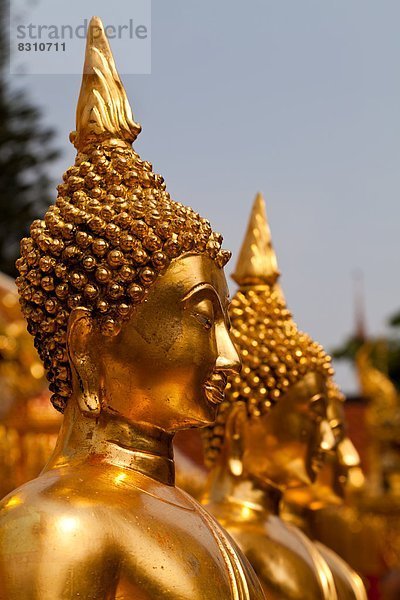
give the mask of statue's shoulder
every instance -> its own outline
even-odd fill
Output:
[[[88,539],[94,536],[97,542],[109,538],[128,524],[145,532],[149,521],[153,526],[171,512],[179,518],[180,513],[191,513],[194,505],[175,487],[162,484],[138,473],[126,471],[109,465],[88,465],[76,467],[71,466],[52,469],[13,491],[0,502],[0,549],[5,542],[8,548],[13,545],[12,540],[25,538],[31,535],[41,542],[59,544],[59,535],[81,535]],[[121,540],[116,536],[117,547]]]
[[[100,494],[100,484],[94,480],[88,481],[74,473],[60,469],[47,472],[17,489],[2,500],[0,506],[0,600],[16,600],[27,597],[30,589],[46,590],[47,598],[60,598],[60,589],[76,590],[83,597],[105,597],[104,590],[113,589],[118,571],[118,557],[115,551],[110,551],[110,539],[113,526],[112,512],[107,507],[106,497]],[[71,591],[71,596],[80,595]],[[89,570],[92,576],[86,577]],[[105,562],[109,567],[104,569]]]
[[[30,548],[30,552],[42,551],[42,547],[63,547],[69,538],[74,537],[77,546],[83,539],[87,545],[91,539],[96,539],[96,546],[101,547],[102,541],[107,539],[112,519],[107,518],[107,513],[112,512],[112,502],[107,503],[113,495],[108,492],[100,470],[76,469],[68,467],[48,470],[10,493],[0,503],[0,553],[15,554],[23,553],[23,547]],[[115,497],[115,506],[118,503]]]
[[[338,594],[340,598],[350,598],[356,600],[367,600],[367,596],[364,584],[361,578],[351,566],[332,550],[323,544],[317,541],[315,542],[316,546],[331,570],[334,577],[336,586],[338,590]]]
[[[262,518],[260,514],[260,518],[240,521],[241,520],[227,518],[223,520],[223,525],[238,544],[243,553],[247,556],[264,587],[273,597],[285,597],[302,598],[304,590],[308,590],[309,598],[322,598],[323,594],[318,574],[318,568],[313,559],[316,551],[310,552],[311,543],[298,529],[288,525],[278,517],[274,515],[269,515]]]
[[[93,486],[82,486],[80,491],[77,480],[74,486],[70,477],[64,477],[61,470],[47,471],[35,479],[26,483],[9,494],[0,503],[0,553],[6,544],[8,549],[15,548],[20,544],[26,545],[31,544],[36,545],[48,541],[52,543],[57,541],[59,537],[85,530],[85,535],[90,536],[95,518],[93,508],[96,503],[96,493],[90,498],[89,489],[93,490]]]

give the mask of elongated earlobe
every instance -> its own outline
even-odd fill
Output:
[[[73,310],[70,316],[67,335],[67,345],[71,368],[73,372],[73,377],[80,387],[77,396],[79,408],[86,416],[97,417],[101,411],[101,402],[99,394],[100,383],[99,363],[93,356],[91,340],[93,336],[93,320],[90,313],[87,309],[79,308]]]
[[[245,420],[247,419],[246,408],[243,404],[238,404],[230,413],[226,426],[226,450],[228,454],[228,467],[232,475],[239,477],[243,474],[243,428]]]

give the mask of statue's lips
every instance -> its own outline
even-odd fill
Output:
[[[227,381],[227,376],[221,373],[214,373],[209,380],[207,380],[204,386],[205,393],[208,400],[212,403],[217,405],[221,403],[224,399],[224,392],[226,387]]]

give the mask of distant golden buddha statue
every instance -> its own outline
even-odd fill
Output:
[[[369,455],[369,476],[368,487],[370,496],[379,496],[388,492],[400,497],[400,463],[399,440],[400,418],[400,397],[395,386],[386,373],[374,364],[373,354],[378,355],[385,368],[386,364],[385,355],[387,353],[387,346],[384,340],[372,341],[366,340],[356,354],[355,361],[356,369],[359,380],[361,392],[368,402],[366,413],[366,422],[371,439]]]
[[[364,337],[364,341],[354,359],[362,395],[368,401],[365,416],[369,439],[367,459],[368,467],[365,486],[348,507],[344,514],[348,524],[356,530],[355,544],[350,544],[343,530],[342,516],[335,511],[331,511],[330,520],[316,521],[317,533],[320,538],[338,551],[343,549],[343,554],[350,563],[372,580],[380,579],[391,570],[392,575],[400,570],[400,460],[399,441],[400,419],[400,395],[387,373],[387,341],[383,339],[370,340]],[[393,583],[394,579],[388,578]]]
[[[19,306],[17,289],[13,280],[0,272],[0,447],[0,498],[21,484],[38,475],[53,450],[62,417],[50,408],[48,400],[48,394],[44,391],[46,386],[43,367],[35,350],[31,336],[26,332],[26,324]]]
[[[22,241],[18,284],[23,310],[51,383],[52,403],[65,416],[54,454],[40,476],[4,498],[0,511],[0,600],[145,599],[262,599],[264,595],[249,563],[220,526],[192,497],[174,486],[173,435],[179,429],[212,424],[223,397],[228,375],[238,371],[239,359],[228,332],[228,291],[223,268],[230,254],[220,248],[222,239],[199,214],[171,199],[160,176],[130,147],[141,128],[135,123],[100,20],[93,17],[89,29],[83,80],[77,111],[77,130],[71,137],[78,151],[75,165],[67,170],[55,204],[31,228],[31,237]]]
[[[396,572],[400,565],[400,506],[399,497],[396,492],[396,476],[399,472],[398,451],[396,444],[400,422],[398,394],[395,387],[383,370],[378,369],[373,360],[377,358],[384,368],[384,342],[366,340],[357,353],[355,363],[362,395],[368,402],[366,410],[366,422],[368,434],[368,443],[367,466],[365,480],[357,467],[353,467],[348,470],[348,477],[344,504],[335,506],[333,497],[320,509],[308,514],[307,520],[312,526],[312,535],[341,556],[369,582],[372,588],[377,587],[382,579],[389,571]],[[326,466],[325,473],[335,464],[335,453]],[[340,486],[335,485],[335,495],[340,496]],[[365,330],[361,325],[360,334]]]
[[[239,286],[230,311],[232,330],[243,365],[240,375],[230,377],[224,402],[220,406],[215,426],[209,428],[206,435],[206,459],[211,471],[204,500],[207,507],[234,538],[251,562],[269,598],[277,600],[313,600],[338,598],[330,569],[315,545],[295,526],[285,523],[280,516],[280,502],[285,489],[312,484],[321,466],[323,455],[334,446],[335,439],[328,423],[326,381],[333,373],[330,359],[321,346],[299,331],[291,316],[277,282],[279,274],[266,217],[264,199],[258,194],[254,204],[247,232],[233,277]]]
[[[345,494],[346,485],[350,477],[353,486],[361,486],[364,480],[360,464],[359,456],[347,433],[343,406],[344,397],[333,380],[329,379],[327,383],[328,403],[328,416],[331,428],[334,433],[336,442],[332,451],[327,454],[322,468],[318,474],[315,482],[310,485],[300,488],[286,490],[283,515],[286,520],[296,525],[314,541],[318,531],[318,525],[315,520],[323,521],[324,513],[323,509],[327,507],[341,505]],[[316,541],[316,545],[328,564],[334,576],[339,598],[343,600],[366,600],[367,596],[363,582],[359,575],[338,555],[326,546]]]

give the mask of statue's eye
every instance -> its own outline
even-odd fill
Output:
[[[194,315],[197,320],[204,326],[206,330],[210,330],[212,326],[213,322],[211,318],[203,314],[195,312]]]
[[[214,321],[214,310],[213,303],[207,298],[202,298],[192,306],[192,314],[201,325],[208,331],[212,328]]]
[[[333,433],[336,440],[336,441],[340,442],[344,437],[344,428],[342,424],[337,424],[337,425],[333,427],[331,424],[331,429]]]

